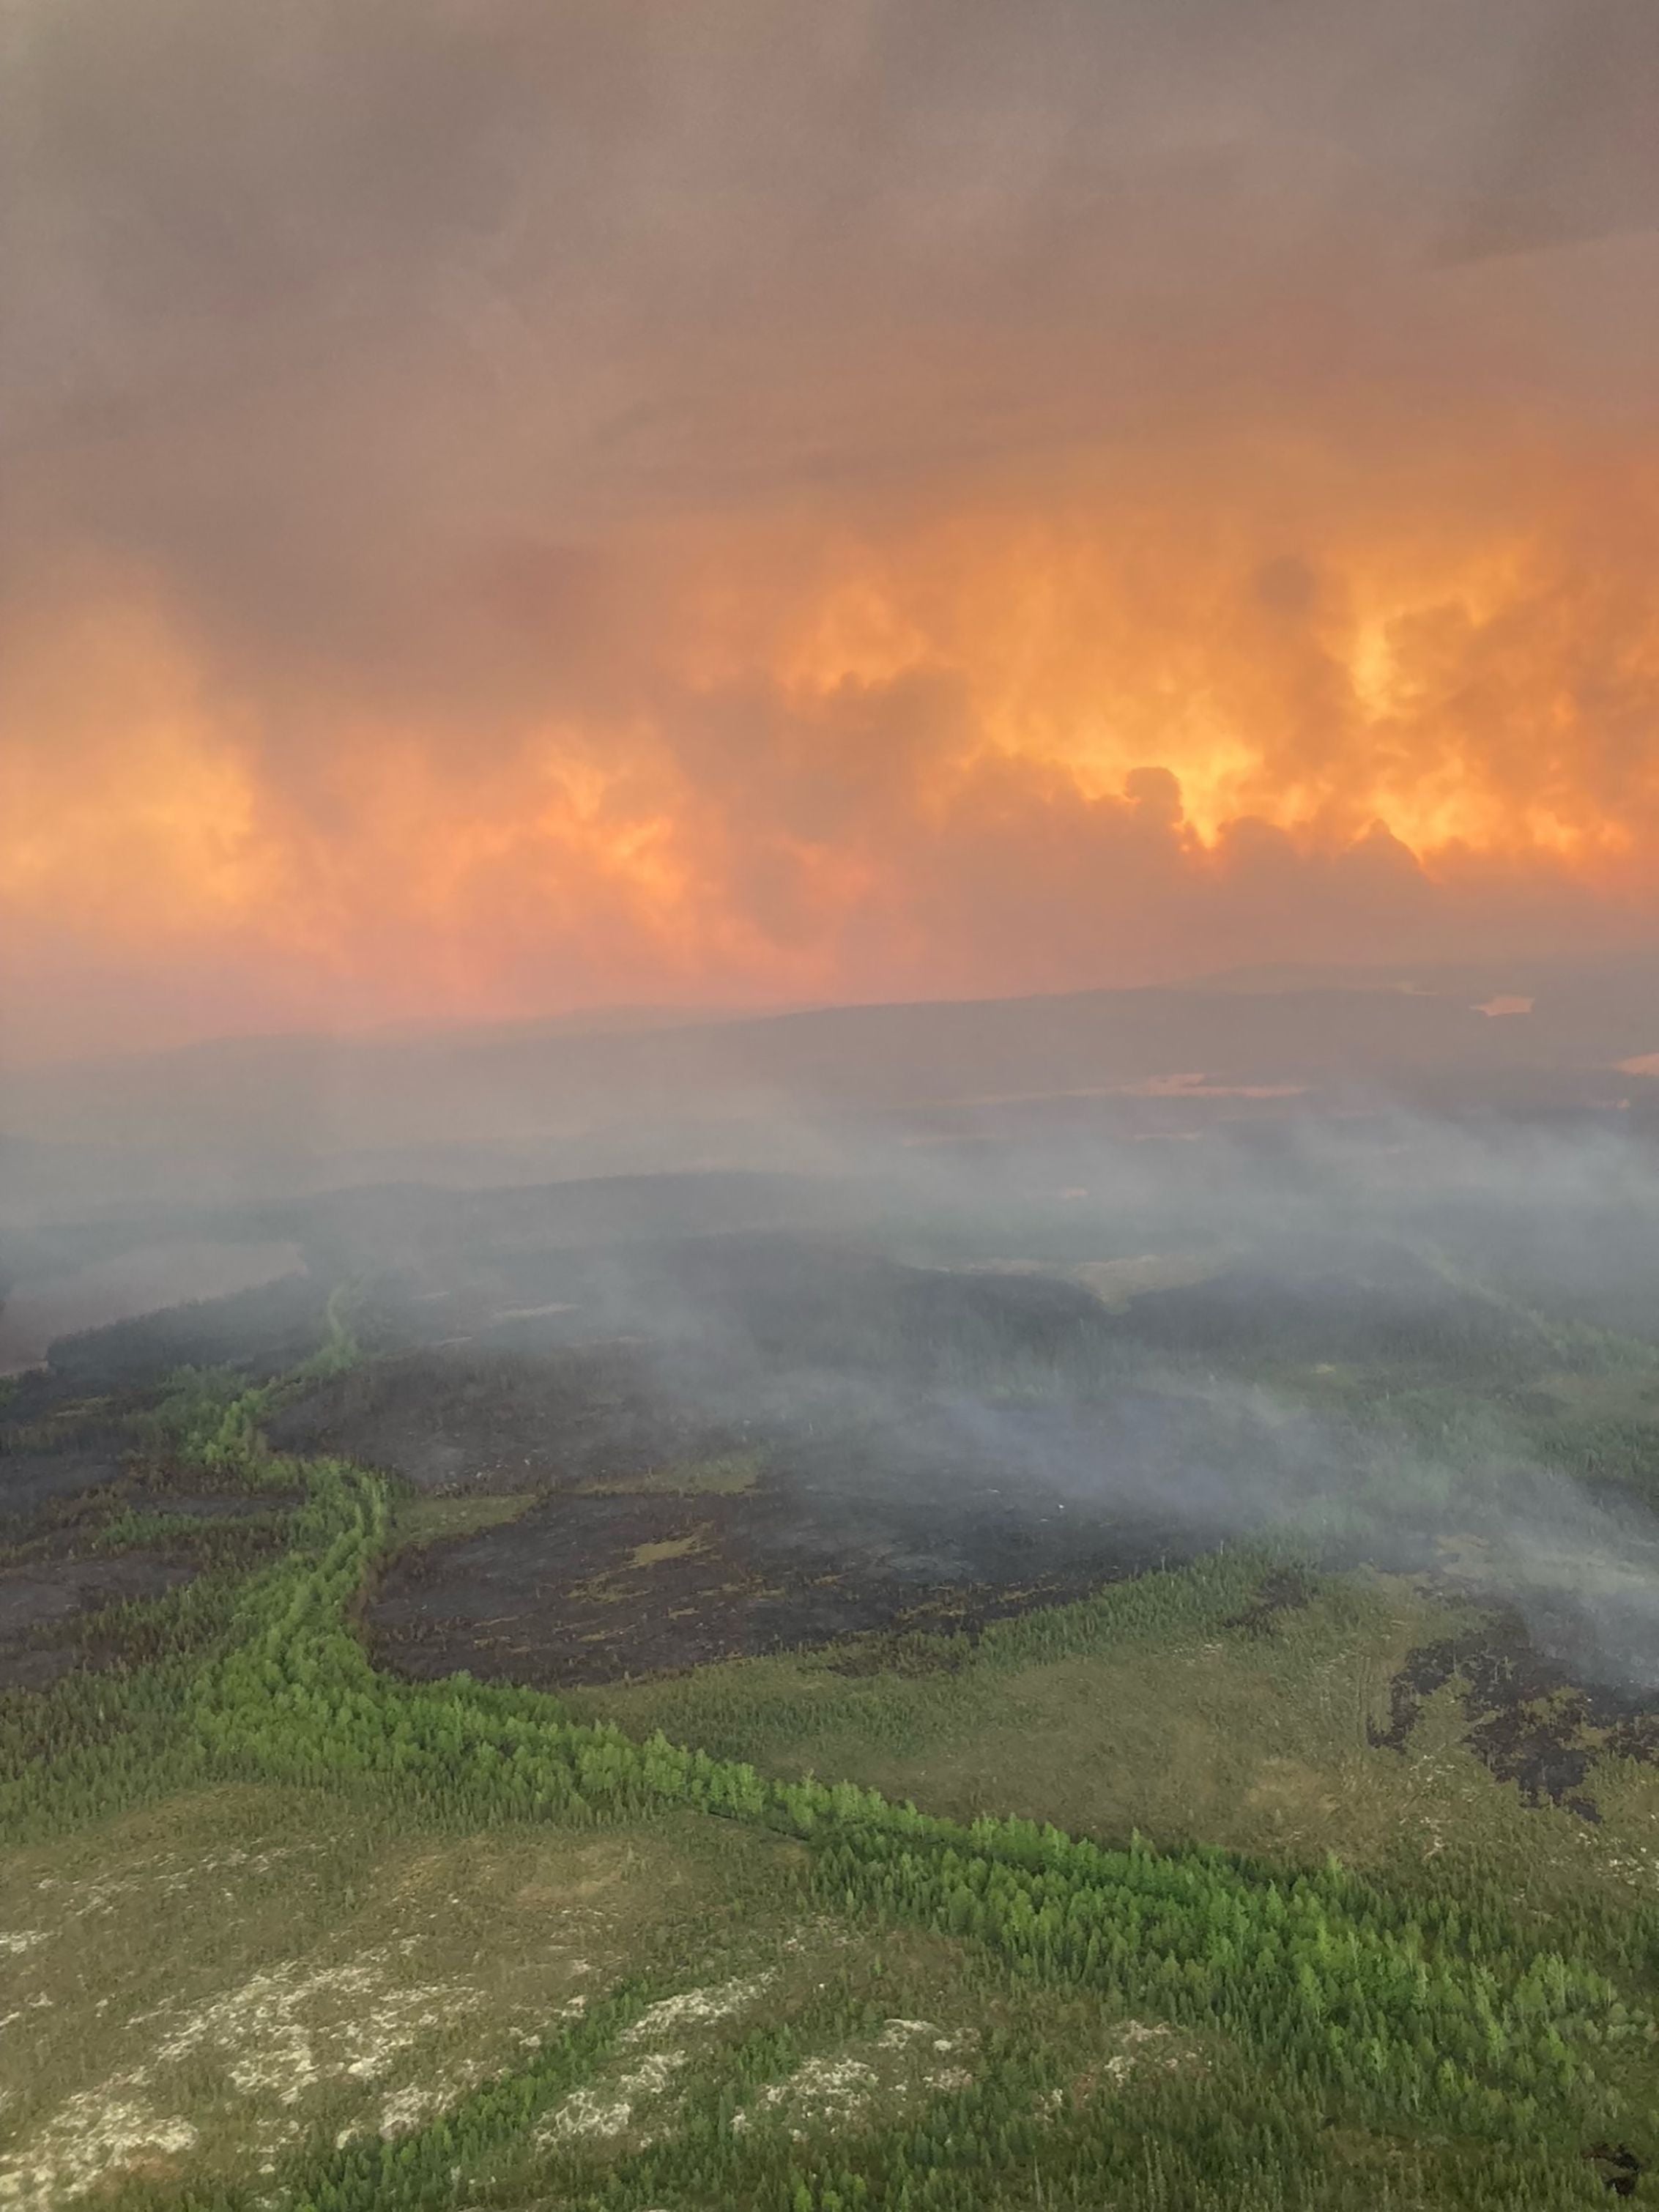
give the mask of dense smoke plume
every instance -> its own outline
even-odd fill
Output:
[[[1645,0],[1405,0],[1405,5],[349,5],[227,13],[194,0],[23,0],[7,13],[5,462],[1,1006],[14,1059],[238,1030],[531,1013],[614,1000],[766,1003],[1149,981],[1243,957],[1406,956],[1627,942],[1652,933],[1659,655],[1649,582],[1659,540],[1659,199],[1650,128],[1659,61]]]
[[[425,1484],[580,1486],[587,1466],[611,1474],[635,1431],[681,1457],[760,1451],[767,1471],[752,1537],[798,1573],[871,1586],[897,1608],[936,1587],[1134,1571],[1243,1541],[1336,1568],[1372,1567],[1519,1617],[1548,1662],[1632,1698],[1659,1690],[1659,1542],[1650,1468],[1659,1286],[1659,1165],[1628,1116],[1440,1119],[1387,1108],[1321,1118],[1292,1097],[1202,1098],[1174,1091],[1150,1103],[1190,1126],[1042,1128],[987,1111],[959,1141],[866,1121],[740,1127],[750,1169],[510,1184],[511,1151],[445,1186],[394,1179],[400,1159],[321,1161],[313,1188],[248,1176],[234,1203],[210,1185],[165,1201],[143,1186],[142,1147],[118,1200],[88,1183],[80,1207],[19,1212],[6,1250],[18,1281],[0,1322],[0,1366],[27,1368],[54,1331],[94,1328],[183,1297],[210,1301],[53,1346],[52,1376],[23,1377],[23,1392],[120,1393],[182,1365],[293,1362],[313,1347],[331,1291],[347,1285],[371,1359],[285,1414],[279,1445],[341,1450]],[[778,1633],[811,1640],[811,1622],[773,1593]],[[763,1141],[786,1168],[752,1171]]]

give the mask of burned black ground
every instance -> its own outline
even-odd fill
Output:
[[[434,1500],[501,1498],[512,1516],[451,1534],[438,1520],[392,1560],[361,1613],[362,1632],[386,1664],[425,1677],[453,1670],[567,1686],[671,1673],[745,1654],[833,1645],[845,1670],[939,1659],[988,1623],[1233,1540],[1305,1524],[1321,1564],[1427,1573],[1464,1507],[1438,1479],[1395,1504],[1403,1456],[1437,1453],[1469,1405],[1506,1423],[1520,1498],[1534,1459],[1636,1487],[1656,1453],[1639,1391],[1620,1419],[1618,1456],[1559,1388],[1557,1367],[1589,1356],[1516,1299],[1376,1235],[1268,1236],[1192,1281],[1112,1301],[1091,1291],[1088,1231],[1067,1227],[1055,1268],[996,1258],[987,1223],[833,1230],[795,1182],[730,1177],[510,1193],[362,1196],[347,1207],[393,1268],[353,1286],[352,1322],[367,1357],[281,1411],[269,1430],[277,1449],[336,1454],[383,1470]],[[325,1339],[324,1276],[313,1276],[77,1340],[17,1390],[0,1468],[0,1508],[21,1525],[69,1526],[82,1498],[167,1510],[178,1484],[132,1410],[179,1357],[256,1376]],[[1659,1721],[1511,1623],[1465,1668],[1432,1645],[1401,1670],[1378,1742],[1404,1742],[1425,1696],[1455,1678],[1473,1747],[1536,1802],[1595,1810],[1589,1774],[1601,1747],[1643,1749]],[[1306,1571],[1289,1565],[1270,1577],[1237,1627],[1265,1637],[1307,1600]]]
[[[1554,1804],[1595,1823],[1602,1816],[1589,1783],[1596,1760],[1604,1755],[1659,1764],[1659,1692],[1577,1678],[1543,1649],[1521,1615],[1504,1612],[1474,1629],[1419,1648],[1389,1685],[1388,1723],[1370,1724],[1370,1743],[1404,1752],[1420,1721],[1426,1700],[1450,1686],[1462,1708],[1464,1742],[1498,1779],[1516,1784],[1529,1805]]]
[[[78,1667],[118,1663],[121,1654],[119,1632],[105,1626],[100,1618],[137,1601],[155,1600],[188,1583],[198,1571],[193,1561],[155,1549],[134,1549],[108,1557],[58,1556],[0,1569],[0,1689],[36,1688]]]
[[[1155,1510],[1152,1447],[1186,1466],[1221,1457],[1218,1436],[1201,1437],[1202,1410],[1144,1395],[1092,1409],[976,1402],[820,1375],[784,1376],[764,1368],[665,1370],[641,1351],[609,1346],[546,1362],[453,1359],[438,1449],[456,1485],[546,1493],[512,1523],[410,1553],[394,1563],[365,1618],[378,1656],[422,1674],[455,1668],[541,1682],[596,1682],[887,1629],[961,1630],[1195,1553],[1209,1540],[1178,1514]],[[377,1430],[374,1387],[332,1393],[338,1425],[323,1432],[408,1475],[433,1464],[424,1441],[405,1457],[401,1407]],[[1133,1461],[1138,1482],[1120,1487],[1089,1474]],[[568,1412],[568,1427],[544,1425],[551,1401]]]

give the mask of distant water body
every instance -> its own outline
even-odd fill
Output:
[[[21,1373],[44,1363],[50,1345],[60,1338],[197,1300],[222,1297],[305,1271],[301,1249],[289,1241],[196,1241],[148,1243],[111,1259],[36,1283],[21,1282],[0,1311],[0,1376]]]

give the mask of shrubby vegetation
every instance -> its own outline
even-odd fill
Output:
[[[372,1792],[464,1824],[531,1818],[592,1825],[684,1808],[775,1831],[805,1846],[823,1906],[933,1931],[966,1945],[1007,1984],[1080,1989],[1215,2039],[1232,2060],[1161,2086],[1127,2112],[1121,2100],[1056,2093],[1066,2057],[992,2039],[976,2079],[860,2143],[802,2147],[783,2128],[733,2130],[734,2097],[787,2053],[757,2043],[668,2140],[598,2170],[566,2154],[563,2201],[623,2210],[669,2202],[775,2206],[779,2212],[850,2212],[853,2207],[963,2209],[994,2202],[1290,2206],[1388,2201],[1386,2178],[1334,2158],[1329,2127],[1421,2148],[1398,2155],[1434,2163],[1436,2201],[1513,2206],[1577,2203],[1600,2187],[1584,2148],[1637,2125],[1652,2081],[1655,2029],[1644,2001],[1659,1960],[1659,1925],[1651,1911],[1566,1927],[1586,1948],[1571,1957],[1524,1937],[1503,1899],[1474,1883],[1397,1893],[1339,1866],[1292,1873],[1206,1849],[1111,1848],[1016,1818],[952,1823],[851,1784],[765,1778],[746,1763],[575,1718],[549,1696],[468,1680],[415,1686],[378,1674],[353,1631],[352,1615],[392,1536],[393,1504],[386,1480],[337,1458],[297,1462],[269,1451],[261,1426],[295,1382],[350,1360],[349,1322],[337,1308],[325,1350],[289,1381],[246,1386],[214,1372],[181,1374],[149,1419],[146,1444],[204,1483],[303,1502],[254,1525],[288,1537],[279,1560],[241,1576],[237,1523],[191,1539],[228,1549],[196,1583],[121,1620],[126,1666],[7,1699],[0,1720],[0,1820],[10,1838],[35,1837],[201,1780],[283,1781]],[[288,2201],[316,2212],[444,2205],[487,2197],[488,2170],[511,2170],[533,2118],[596,2063],[649,1994],[624,1990],[440,2119],[397,2142],[313,2146],[281,2177]],[[992,1632],[1008,1650],[1061,1656],[1099,1632],[1102,1604],[1127,1618],[1176,1601],[1161,1578]],[[134,1513],[106,1525],[106,1541],[151,1541],[158,1516]],[[199,2212],[251,2203],[253,2193],[208,2190],[185,2197]],[[1210,1570],[1232,1590],[1249,1582],[1249,1561]]]

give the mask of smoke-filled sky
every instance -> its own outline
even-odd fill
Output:
[[[1419,958],[1650,940],[1659,928],[1659,10],[1638,0],[11,0],[5,12],[0,831],[0,1019],[13,1057],[111,1049],[225,1030],[524,1015],[614,1001],[738,1003],[1015,991],[1158,979],[1253,959]]]

